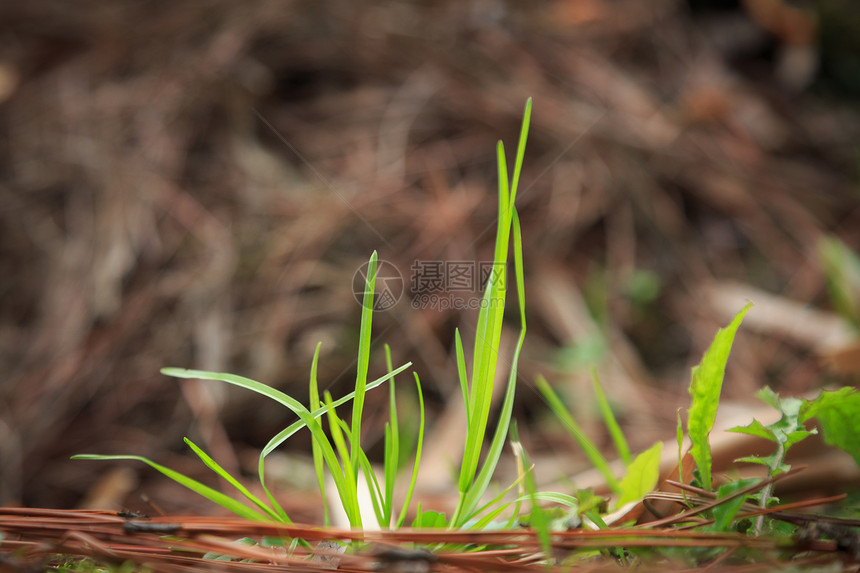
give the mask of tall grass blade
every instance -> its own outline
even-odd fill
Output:
[[[632,457],[629,446],[623,433],[618,423],[602,388],[596,369],[592,371],[593,383],[593,387],[602,416],[618,453],[625,466],[629,466],[632,461]]]
[[[466,440],[458,487],[462,501],[472,485],[477,469],[487,425],[495,378],[507,286],[506,269],[511,227],[513,223],[516,188],[523,158],[530,117],[531,103],[530,99],[526,105],[514,169],[514,186],[509,186],[507,164],[502,141],[498,142],[497,149],[499,204],[497,229],[493,267],[487,282],[478,319],[475,341],[468,405],[468,422]]]
[[[350,441],[350,462],[352,466],[352,473],[357,477],[359,466],[359,458],[361,435],[361,426],[365,397],[371,340],[371,332],[374,296],[377,268],[377,254],[374,250],[369,260],[365,288],[363,296],[355,389],[352,414],[352,427]]]
[[[620,484],[611,469],[608,462],[591,440],[585,434],[564,405],[561,400],[543,376],[536,376],[536,383],[539,390],[552,410],[583,450],[591,463],[602,475],[614,493],[620,493]]]
[[[512,219],[514,231],[514,264],[520,313],[521,329],[512,359],[506,391],[503,401],[496,430],[487,453],[486,459],[479,473],[464,495],[460,495],[460,501],[451,522],[451,527],[460,527],[472,518],[475,508],[488,487],[503,449],[512,415],[518,369],[518,361],[525,338],[526,332],[525,303],[521,231],[518,217],[515,210]]]

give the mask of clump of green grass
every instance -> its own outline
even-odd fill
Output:
[[[399,527],[404,524],[418,476],[425,421],[423,398],[419,376],[414,374],[418,397],[419,422],[416,453],[405,499],[396,512],[394,494],[400,453],[400,424],[397,414],[394,378],[410,367],[411,363],[392,369],[390,353],[386,348],[387,374],[371,382],[367,381],[370,359],[371,333],[378,255],[374,251],[369,260],[363,297],[355,390],[336,400],[326,391],[321,398],[318,390],[317,369],[320,348],[318,344],[311,366],[309,407],[276,389],[257,381],[231,374],[167,367],[161,372],[172,377],[225,382],[250,390],[276,401],[298,416],[299,420],[277,433],[259,453],[258,476],[267,500],[258,498],[199,447],[186,437],[185,442],[206,466],[228,482],[247,501],[241,502],[180,473],[140,456],[85,454],[75,455],[72,459],[141,461],[188,488],[238,515],[251,519],[290,522],[290,518],[267,487],[265,477],[265,458],[300,429],[307,428],[311,433],[314,465],[320,490],[325,500],[326,473],[333,479],[343,509],[352,527],[361,528],[364,520],[359,508],[358,474],[364,473],[376,520],[382,527]],[[455,512],[449,519],[445,515],[419,512],[418,524],[460,528],[492,508],[478,505],[490,483],[507,437],[515,395],[518,359],[525,333],[521,231],[514,204],[521,171],[531,112],[530,99],[526,105],[512,176],[509,181],[503,143],[498,143],[499,209],[493,271],[487,282],[478,319],[471,375],[467,375],[462,340],[456,332],[456,347],[459,379],[466,407],[467,429],[458,485],[460,496]],[[512,233],[521,330],[508,378],[508,383],[499,418],[488,451],[481,464],[481,453],[488,427],[508,285],[507,266]],[[387,381],[389,388],[389,421],[385,428],[384,478],[380,485],[362,445],[362,422],[366,393]],[[351,424],[338,415],[336,408],[352,401]],[[326,505],[324,521],[328,524],[330,511]]]
[[[418,506],[411,526],[453,529],[499,527],[510,529],[526,523],[537,531],[545,557],[551,555],[553,532],[587,524],[595,528],[605,528],[604,515],[639,503],[657,485],[662,445],[661,441],[634,457],[595,374],[593,387],[603,417],[626,473],[617,477],[606,458],[582,430],[549,383],[539,376],[536,383],[546,402],[604,478],[614,496],[611,506],[588,490],[568,494],[539,491],[528,456],[511,423],[516,392],[518,363],[526,332],[522,239],[515,203],[531,115],[531,99],[526,103],[519,141],[510,178],[502,142],[498,142],[498,216],[493,268],[497,270],[488,278],[478,318],[471,372],[467,371],[465,350],[458,330],[455,334],[457,369],[466,415],[466,433],[458,480],[458,501],[452,516]],[[299,418],[272,437],[258,455],[258,477],[266,499],[260,499],[187,437],[185,442],[207,467],[229,483],[245,501],[240,501],[142,456],[82,454],[73,459],[140,461],[223,507],[247,519],[290,523],[291,519],[265,484],[265,460],[269,454],[304,427],[311,433],[314,467],[322,498],[326,500],[326,476],[330,476],[351,527],[364,528],[366,518],[359,509],[359,475],[365,478],[376,522],[385,529],[405,526],[419,472],[425,425],[423,394],[418,374],[413,373],[417,392],[419,419],[416,434],[416,449],[404,498],[398,505],[394,492],[400,464],[402,426],[397,409],[395,377],[405,372],[412,363],[393,368],[390,350],[385,346],[386,374],[368,382],[377,261],[376,251],[369,259],[362,307],[355,390],[335,400],[327,390],[321,397],[317,377],[320,346],[316,348],[310,368],[308,406],[261,382],[231,374],[167,367],[161,372],[172,377],[224,382],[252,391],[279,403]],[[756,421],[735,431],[763,437],[775,443],[776,453],[762,458],[747,457],[737,460],[766,465],[769,480],[736,480],[719,486],[706,526],[719,533],[737,528],[739,512],[751,502],[763,510],[774,504],[772,480],[789,469],[784,457],[791,446],[815,432],[804,424],[815,417],[827,442],[849,452],[860,465],[860,394],[851,387],[823,393],[814,400],[782,398],[766,387],[758,396],[782,413],[779,422],[766,426]],[[710,495],[714,488],[709,436],[713,428],[729,354],[741,322],[752,305],[745,306],[724,329],[719,330],[699,365],[692,370],[687,428],[697,475],[691,487]],[[481,452],[490,433],[489,415],[498,365],[501,333],[509,283],[509,257],[513,262],[520,326],[498,419],[485,454]],[[385,425],[383,471],[380,484],[362,444],[362,424],[366,394],[387,382],[389,390],[389,422]],[[484,500],[508,435],[518,462],[518,479],[488,501]],[[350,423],[339,416],[337,408],[351,402]],[[677,432],[680,465],[683,424],[679,413]],[[754,531],[762,531],[766,518],[759,516]],[[330,509],[326,504],[323,523],[329,524]],[[519,491],[513,500],[507,499],[515,487]]]

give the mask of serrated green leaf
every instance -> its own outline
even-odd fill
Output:
[[[746,426],[739,426],[728,429],[729,432],[745,434],[760,437],[772,441],[777,441],[772,432],[758,420],[754,420]]]
[[[838,447],[852,456],[860,467],[860,392],[850,386],[834,391],[823,391],[819,397],[804,404],[801,408],[800,416],[804,421],[814,417],[818,420],[826,443]]]
[[[739,312],[728,326],[718,331],[712,343],[706,352],[700,364],[692,369],[692,380],[689,390],[691,397],[691,405],[688,415],[688,431],[692,444],[691,452],[702,477],[702,486],[707,489],[711,489],[711,455],[708,437],[713,427],[722,387],[726,364],[736,332],[744,316],[752,306],[750,302]]]

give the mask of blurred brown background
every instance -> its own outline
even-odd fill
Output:
[[[455,326],[471,346],[477,312],[414,308],[408,280],[414,261],[491,259],[496,199],[495,141],[502,138],[512,156],[526,98],[534,97],[534,112],[518,202],[523,224],[529,326],[516,412],[526,444],[540,458],[563,462],[543,474],[549,481],[586,465],[552,420],[530,381],[541,371],[563,392],[589,432],[603,442],[590,387],[590,370],[596,366],[635,448],[673,436],[676,407],[687,405],[688,373],[714,334],[749,299],[756,302],[733,351],[723,395],[731,402],[749,403],[765,383],[784,393],[805,393],[829,383],[851,383],[853,374],[826,370],[819,355],[850,345],[853,333],[832,311],[816,246],[823,236],[836,235],[856,252],[860,247],[860,205],[857,186],[860,76],[860,17],[852,0],[800,3],[779,0],[706,2],[671,0],[268,1],[122,2],[39,0],[0,5],[0,502],[56,507],[103,504],[148,509],[140,494],[167,511],[208,509],[141,465],[68,461],[73,453],[136,453],[211,481],[181,444],[187,434],[226,465],[252,476],[258,448],[294,419],[274,403],[234,388],[174,380],[158,374],[167,365],[228,371],[263,381],[304,400],[313,347],[321,340],[320,385],[341,396],[352,385],[360,310],[353,297],[353,275],[374,249],[406,278],[406,293],[392,309],[375,314],[374,376],[383,372],[382,342],[390,343],[396,365],[411,360],[426,388],[430,420],[455,420],[458,395],[452,348]],[[308,437],[301,435],[272,460],[272,473],[297,517],[315,521],[318,501],[289,493],[307,486]],[[447,422],[431,426],[429,456],[443,482],[450,462],[437,453],[463,448],[443,435]],[[386,393],[376,392],[368,404],[367,446],[381,437]],[[408,376],[401,377],[404,409],[412,406]]]

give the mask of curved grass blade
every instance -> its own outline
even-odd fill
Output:
[[[289,426],[274,436],[261,451],[261,456],[265,457],[295,433],[307,425],[300,419]],[[401,373],[413,365],[410,361],[395,370],[367,384],[366,390],[374,389],[395,375]],[[354,398],[354,392],[350,392],[332,403],[332,407],[338,407]],[[314,418],[318,418],[327,412],[330,406],[324,404],[309,414]]]
[[[91,460],[130,460],[143,462],[171,479],[215,503],[244,518],[257,521],[272,521],[267,516],[260,513],[248,506],[214,489],[171,469],[156,463],[142,456],[128,455],[113,455],[79,454],[71,457],[72,459]]]
[[[255,496],[242,484],[237,480],[204,451],[188,438],[185,436],[184,441],[204,463],[208,467],[225,480],[249,500],[256,505],[262,510],[272,519],[278,521],[283,519],[276,511],[269,507],[261,500]],[[291,523],[288,517],[286,523]]]

